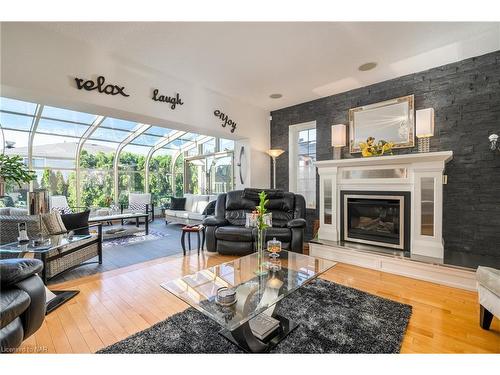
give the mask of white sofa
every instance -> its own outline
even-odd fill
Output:
[[[208,203],[217,199],[217,195],[203,195],[185,194],[184,197],[186,200],[184,210],[175,210],[165,209],[165,220],[167,224],[174,223],[194,225],[196,224],[200,224],[205,217],[207,217],[203,213]]]

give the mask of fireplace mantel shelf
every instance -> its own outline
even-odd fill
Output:
[[[407,164],[437,162],[445,163],[451,160],[453,156],[453,151],[444,151],[440,152],[418,153],[377,157],[355,158],[319,161],[314,164],[319,168],[340,167],[370,166],[373,165],[384,165]]]

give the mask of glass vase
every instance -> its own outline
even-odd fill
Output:
[[[254,272],[258,275],[263,275],[267,274],[267,270],[265,266],[266,265],[265,258],[265,229],[261,229],[257,228],[256,249],[257,247],[257,270]]]

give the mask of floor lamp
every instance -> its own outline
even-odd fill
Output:
[[[275,189],[276,189],[276,158],[283,154],[285,151],[281,149],[271,149],[267,152],[272,159],[273,167],[273,181],[272,188]]]

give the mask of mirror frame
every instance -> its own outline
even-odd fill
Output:
[[[410,127],[408,134],[408,138],[404,141],[400,142],[394,142],[393,149],[410,148],[415,146],[415,121],[414,98],[414,94],[380,102],[372,104],[349,109],[349,128],[350,140],[349,145],[350,149],[350,153],[357,153],[361,152],[360,146],[356,146],[354,141],[356,132],[355,114],[362,111],[386,107],[403,102],[406,102],[408,106],[408,120]]]

